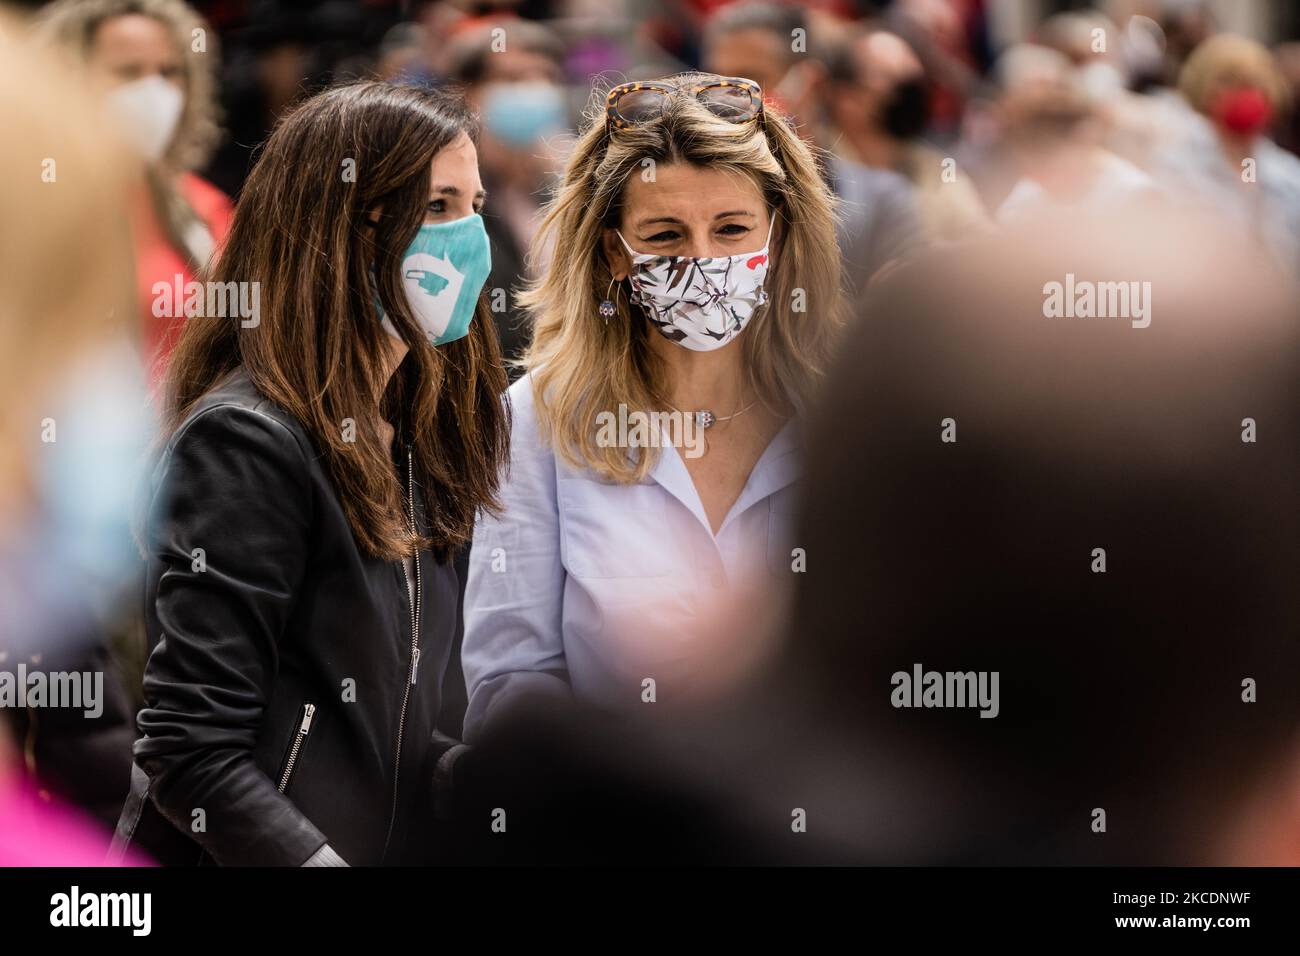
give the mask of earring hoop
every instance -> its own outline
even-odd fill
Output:
[[[606,325],[608,325],[609,319],[617,313],[615,302],[610,299],[610,291],[614,289],[616,280],[612,278],[605,297],[598,306],[598,313],[604,320]]]

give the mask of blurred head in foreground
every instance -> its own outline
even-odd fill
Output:
[[[143,384],[133,349],[123,341],[124,318],[131,309],[129,248],[122,233],[125,162],[108,148],[83,91],[68,80],[66,69],[33,48],[20,26],[0,16],[0,126],[7,135],[0,162],[0,384],[0,600],[0,671],[10,692],[28,669],[48,675],[84,658],[99,618],[112,610],[134,568],[128,517],[134,480],[146,433]],[[88,729],[81,709],[15,707],[13,692],[0,696],[0,865],[100,865],[108,842],[43,793],[39,799],[30,775],[49,741],[74,721],[84,740]],[[11,729],[22,727],[25,752],[20,756]]]
[[[128,515],[134,474],[145,431],[138,365],[123,333],[132,307],[130,259],[123,223],[124,159],[106,146],[98,120],[87,106],[84,91],[66,79],[66,71],[51,58],[35,53],[17,25],[0,20],[0,84],[12,92],[0,104],[0,126],[6,130],[6,146],[0,153],[0,198],[6,213],[0,225],[0,408],[0,548],[0,651],[30,654],[59,632],[74,629],[91,579],[106,585],[132,556]]]
[[[808,553],[777,684],[802,686],[808,740],[837,754],[835,759],[803,758],[824,772],[793,775],[783,787],[793,803],[869,861],[908,863],[1295,863],[1300,854],[1296,801],[1300,751],[1300,622],[1294,582],[1300,559],[1300,334],[1294,290],[1269,284],[1245,241],[1199,223],[1133,214],[1080,224],[1071,234],[1038,226],[923,261],[882,283],[849,340],[812,434],[800,544]],[[981,700],[957,707],[950,673],[976,676]],[[945,677],[935,694],[931,672]]]

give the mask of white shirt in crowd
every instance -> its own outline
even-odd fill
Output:
[[[1155,180],[1137,166],[1114,154],[1104,153],[1099,156],[1099,169],[1087,192],[1067,204],[1056,199],[1041,185],[1031,178],[1021,178],[1013,187],[996,212],[997,221],[1005,224],[1052,210],[1077,210],[1093,212],[1121,206],[1138,197],[1156,192],[1158,188]]]

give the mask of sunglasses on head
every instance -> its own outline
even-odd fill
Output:
[[[606,99],[607,129],[611,131],[629,129],[661,119],[670,96],[691,95],[711,113],[726,121],[738,124],[761,118],[763,114],[762,91],[758,84],[749,79],[728,77],[698,83],[690,86],[677,86],[657,81],[631,82],[618,85],[610,90]]]

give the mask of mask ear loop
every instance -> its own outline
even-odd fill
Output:
[[[619,230],[615,230],[624,248],[635,264],[638,257],[650,258],[654,258],[654,254],[641,253],[631,248]]]

